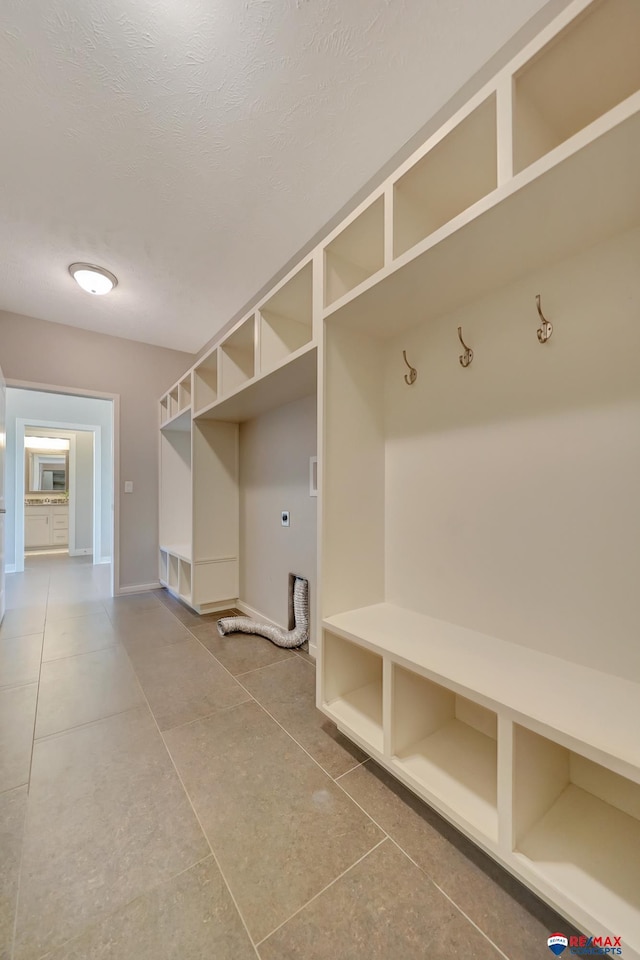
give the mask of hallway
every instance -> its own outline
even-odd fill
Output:
[[[92,566],[86,558],[30,557],[25,573],[7,577],[8,610],[0,634],[0,960],[201,960],[283,960],[301,957],[338,960],[407,960],[453,958],[528,960],[545,955],[548,932],[569,927],[340,736],[314,707],[314,664],[304,652],[282,650],[261,639],[244,636],[218,637],[214,617],[197,617],[163,591],[113,599],[108,597],[109,566]]]

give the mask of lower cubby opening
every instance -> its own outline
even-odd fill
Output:
[[[323,653],[324,689],[324,706],[337,723],[363,743],[379,753],[383,752],[383,699],[382,690],[383,660],[379,655],[330,633],[325,633]]]
[[[453,813],[493,840],[497,842],[497,714],[423,677],[398,666],[394,666],[391,730],[393,763],[422,790],[446,805]]]
[[[168,581],[168,554],[164,551],[160,551],[160,557],[159,578],[162,585],[167,585]]]
[[[622,938],[623,945],[640,950],[640,785],[583,756],[516,724],[514,732],[514,845],[517,856],[549,885]]]
[[[183,560],[180,560],[179,565],[179,595],[185,600],[189,602],[191,601],[192,590],[191,577],[191,564]]]
[[[169,553],[168,564],[168,575],[167,584],[169,588],[175,592],[178,592],[179,586],[179,559],[175,556]]]

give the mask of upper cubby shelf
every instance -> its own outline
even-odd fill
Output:
[[[220,358],[218,393],[223,396],[232,393],[255,375],[255,314],[251,315],[237,327],[219,344]]]
[[[259,321],[259,370],[263,375],[278,366],[289,357],[312,340],[312,264],[310,260],[305,266],[275,292],[260,308],[258,313]]]
[[[394,257],[398,257],[497,187],[497,153],[496,98],[494,93],[467,116],[408,171],[395,182],[393,197],[393,235]]]
[[[213,350],[196,365],[193,372],[194,392],[194,416],[200,410],[215,402],[218,396],[218,350]]]
[[[633,0],[601,0],[590,7],[549,42],[514,75],[514,172],[519,172],[584,128],[640,89],[640,57],[638,47],[640,35],[640,4]]]
[[[609,236],[635,226],[640,218],[640,94],[636,94],[598,120],[588,131],[583,131],[476,203],[473,208],[456,216],[383,270],[379,278],[324,312],[327,318],[368,331],[372,336],[388,338],[410,327],[453,310],[507,284],[525,274],[582,250]]]
[[[384,265],[384,196],[380,196],[342,230],[324,249],[324,300],[326,308],[381,270]]]

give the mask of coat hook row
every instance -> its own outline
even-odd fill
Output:
[[[540,294],[536,294],[536,301],[537,311],[542,323],[541,327],[537,331],[538,341],[542,344],[546,343],[550,338],[553,332],[553,324],[547,320],[544,315],[541,308],[541,299]]]
[[[413,367],[412,367],[407,358],[406,351],[407,350],[403,350],[403,355],[404,361],[409,369],[409,373],[404,375],[404,380],[407,385],[413,385],[417,378],[417,370]]]
[[[467,346],[462,337],[462,327],[458,326],[458,337],[464,349],[464,354],[459,356],[459,361],[462,367],[467,368],[473,360],[473,350]]]

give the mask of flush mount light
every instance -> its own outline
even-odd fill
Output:
[[[101,267],[87,263],[79,263],[74,263],[69,266],[69,272],[83,290],[91,294],[98,295],[103,295],[110,292],[117,285],[118,281],[114,274],[107,270]]]

